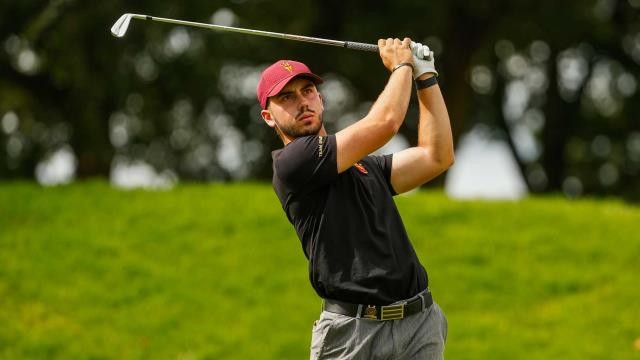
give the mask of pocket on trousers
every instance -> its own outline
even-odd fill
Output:
[[[442,318],[443,336],[445,344],[447,339],[448,333],[448,319],[440,307],[440,311]]]
[[[320,319],[316,320],[313,325],[311,342],[310,357],[311,360],[317,360],[321,358],[326,339],[332,324],[334,320],[326,318],[321,315]]]
[[[448,321],[444,312],[438,304],[434,303],[432,306],[433,310],[433,314],[435,322],[434,325],[438,327],[440,335],[442,339],[443,343],[446,343],[448,332]]]
[[[324,312],[315,323],[312,331],[311,354],[310,358],[313,360],[318,360],[328,356],[333,359],[341,353],[347,350],[348,334],[353,333],[353,324],[355,324],[356,319],[342,315]]]

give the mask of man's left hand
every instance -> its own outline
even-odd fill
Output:
[[[434,54],[427,45],[424,45],[420,43],[411,42],[411,47],[413,55],[414,70],[413,74],[414,80],[423,75],[427,73],[431,73],[437,76],[438,74],[435,68],[435,63]]]

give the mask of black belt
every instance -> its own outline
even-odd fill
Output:
[[[382,320],[396,320],[404,318],[419,312],[429,307],[433,304],[432,296],[429,290],[425,290],[419,294],[403,303],[383,306],[379,305],[369,305],[355,304],[333,300],[324,299],[323,310],[348,316],[358,318],[362,318]]]

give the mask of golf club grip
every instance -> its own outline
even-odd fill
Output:
[[[346,48],[365,51],[374,52],[378,52],[379,49],[377,45],[365,43],[355,42],[345,41],[344,46]]]

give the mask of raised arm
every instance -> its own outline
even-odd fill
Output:
[[[436,177],[450,167],[454,161],[454,149],[450,121],[443,97],[437,82],[431,86],[417,90],[419,105],[418,141],[417,146],[393,154],[391,177],[391,183],[396,193],[403,193],[421,185]],[[418,48],[414,47],[414,52],[419,55],[414,58],[416,71],[414,73],[418,82],[427,80],[426,84],[435,80],[436,73],[432,53],[430,60],[421,58],[429,54],[423,53],[422,44]]]
[[[406,38],[402,41],[390,38],[385,40],[381,38],[378,42],[380,53],[384,66],[392,72],[389,81],[367,115],[359,121],[336,133],[337,151],[337,165],[339,173],[345,171],[355,163],[384,145],[395,135],[404,121],[411,93],[411,84],[413,64],[413,56],[410,48],[411,40]],[[405,63],[409,65],[397,66]]]

